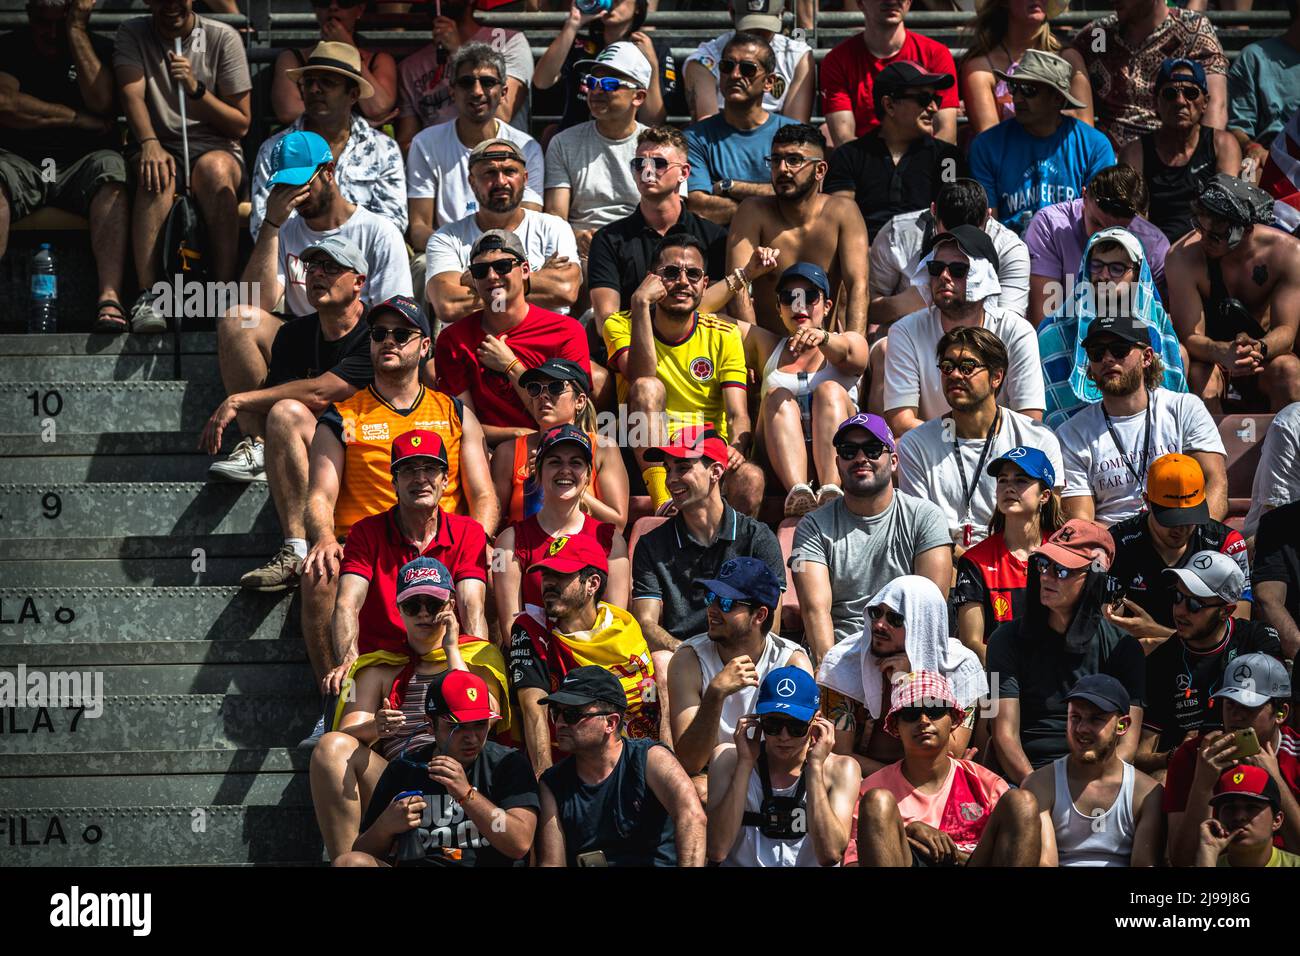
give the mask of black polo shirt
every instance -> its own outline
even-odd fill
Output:
[[[1266,512],[1261,518],[1257,533],[1254,572],[1254,582],[1283,582],[1286,586],[1285,609],[1292,619],[1300,624],[1300,500]]]
[[[592,238],[588,260],[588,289],[606,288],[619,290],[621,310],[630,309],[631,297],[649,271],[653,255],[663,237],[646,223],[639,204],[631,215],[600,228]],[[726,230],[718,224],[689,212],[683,199],[681,214],[669,231],[681,229],[702,241],[708,252],[705,268],[711,282],[722,280],[726,267]]]
[[[968,175],[965,157],[952,145],[928,135],[914,141],[896,165],[878,129],[839,147],[832,153],[822,191],[828,193],[852,190],[868,227],[869,239],[874,241],[877,231],[896,214],[929,207],[946,180]],[[946,167],[945,160],[953,160]],[[946,168],[952,171],[945,176]]]
[[[659,625],[676,638],[683,640],[707,631],[706,610],[702,598],[692,582],[698,578],[717,578],[721,567],[727,560],[741,556],[759,558],[767,563],[779,581],[785,581],[782,553],[776,537],[766,525],[735,511],[726,503],[717,538],[709,545],[700,544],[690,534],[682,516],[677,515],[642,536],[634,552],[632,598],[660,599],[663,604]]]
[[[1245,573],[1245,586],[1241,600],[1246,603],[1252,601],[1251,576],[1245,541],[1239,532],[1222,523],[1212,520],[1195,528],[1180,563],[1168,567],[1155,548],[1147,522],[1149,512],[1145,510],[1112,526],[1110,530],[1116,546],[1116,556],[1110,573],[1126,587],[1128,598],[1141,607],[1160,625],[1173,628],[1172,603],[1175,576],[1162,574],[1167,567],[1184,568],[1193,555],[1204,550],[1222,553],[1234,559]]]

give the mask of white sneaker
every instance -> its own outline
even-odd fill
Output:
[[[167,328],[167,320],[153,307],[157,298],[149,289],[141,292],[131,310],[131,333],[155,334],[165,332]]]
[[[251,439],[245,438],[239,442],[226,459],[217,461],[210,466],[208,475],[210,479],[238,482],[266,481],[264,462],[264,444],[260,441],[255,442]]]

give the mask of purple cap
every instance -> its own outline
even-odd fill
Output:
[[[843,422],[838,428],[834,436],[833,443],[839,442],[844,432],[853,428],[864,428],[886,445],[890,452],[895,452],[897,448],[895,439],[888,425],[882,417],[868,413],[858,413]]]

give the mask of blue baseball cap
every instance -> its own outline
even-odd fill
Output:
[[[810,722],[818,709],[820,697],[816,681],[812,675],[798,667],[787,666],[771,671],[762,681],[754,711],[756,715],[775,714],[786,715],[803,722]]]
[[[1067,694],[1065,700],[1080,699],[1086,700],[1108,713],[1117,713],[1123,716],[1128,714],[1130,709],[1130,696],[1121,682],[1111,675],[1098,673],[1086,675],[1078,680]]]
[[[334,162],[334,157],[327,142],[319,135],[313,132],[298,130],[286,134],[276,142],[271,152],[270,164],[273,171],[268,180],[268,185],[273,186],[282,184],[302,186],[312,178],[321,164]]]
[[[808,262],[799,262],[786,269],[781,275],[776,287],[779,291],[788,281],[797,278],[805,279],[821,291],[828,300],[831,296],[830,284],[826,273],[819,266]]]
[[[420,556],[406,563],[398,570],[396,597],[399,604],[411,597],[418,595],[429,595],[444,601],[451,597],[454,587],[451,575],[445,565],[432,557]]]
[[[712,591],[719,596],[744,601],[753,601],[770,608],[779,604],[781,595],[781,582],[765,561],[751,557],[736,557],[723,563],[716,579],[696,579],[693,584]]]
[[[1158,70],[1154,88],[1157,89],[1174,79],[1181,79],[1189,81],[1196,85],[1204,92],[1208,92],[1207,78],[1203,67],[1195,61],[1185,58],[1167,58],[1162,63]]]
[[[1047,455],[1040,449],[1018,445],[990,463],[985,471],[988,475],[996,477],[1003,462],[1011,462],[1031,478],[1041,481],[1049,488],[1055,487],[1056,481],[1055,471]]]

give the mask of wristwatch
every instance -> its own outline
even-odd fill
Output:
[[[194,92],[187,93],[187,97],[192,100],[198,100],[202,98],[206,95],[207,89],[204,83],[201,81],[196,80],[197,86]]]
[[[730,198],[729,197],[734,184],[732,178],[725,178],[718,181],[717,185],[720,195]]]

